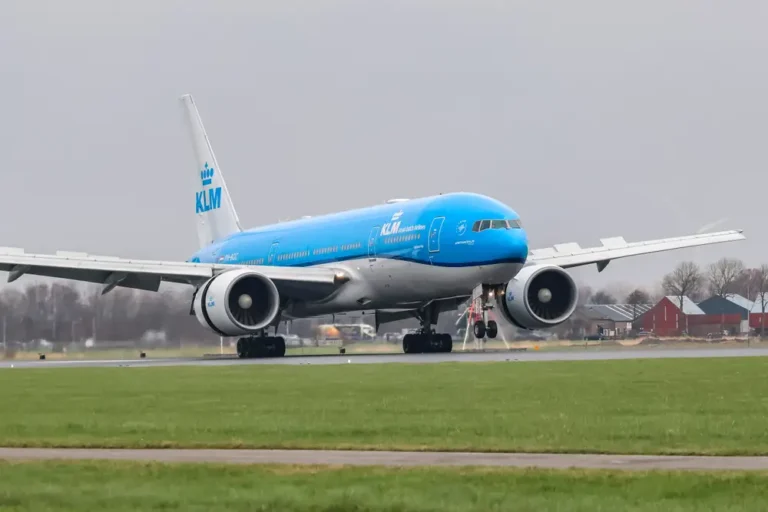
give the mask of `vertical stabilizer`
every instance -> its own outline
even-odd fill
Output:
[[[195,210],[197,218],[197,230],[200,249],[219,239],[242,230],[228,190],[196,106],[191,95],[187,94],[179,97],[184,109],[185,119],[193,145],[197,167],[195,178],[196,187],[195,196]]]

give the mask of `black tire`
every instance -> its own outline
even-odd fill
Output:
[[[407,334],[403,337],[402,344],[403,348],[403,352],[407,354],[413,353],[415,352],[414,348],[415,348],[413,340],[413,334]]]
[[[479,321],[475,323],[474,324],[473,328],[474,336],[478,339],[482,339],[485,337],[486,333],[486,327],[484,322],[483,321]]]
[[[239,338],[237,342],[236,347],[238,357],[242,359],[248,357],[249,339],[247,338]]]
[[[285,340],[283,336],[279,336],[275,338],[274,345],[274,357],[284,357],[286,350]]]
[[[495,339],[498,333],[498,326],[496,321],[492,320],[491,319],[488,323],[486,331],[487,338]]]
[[[440,352],[444,353],[448,353],[452,352],[452,344],[453,346],[452,337],[448,334],[441,335]]]

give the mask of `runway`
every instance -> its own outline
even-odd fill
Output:
[[[349,451],[317,450],[234,450],[208,449],[84,449],[50,448],[0,448],[0,460],[120,460],[177,463],[267,464],[343,465],[366,466],[471,466],[562,469],[571,468],[637,470],[768,470],[768,457],[652,456],[630,455],[496,453]]]
[[[234,356],[188,358],[99,360],[12,360],[0,361],[0,368],[104,367],[195,366],[205,365],[212,366],[247,365],[315,365],[405,363],[421,364],[455,362],[506,362],[614,360],[637,359],[680,358],[747,357],[768,356],[768,348],[717,348],[665,349],[661,348],[647,349],[601,349],[590,348],[555,351],[538,351],[516,352],[512,351],[476,352],[456,352],[445,354],[365,354],[343,355],[293,355],[280,358],[254,359],[241,360]]]
[[[518,352],[512,351],[466,352],[455,352],[447,354],[365,354],[343,355],[291,355],[280,358],[252,359],[241,360],[234,356],[225,356],[192,358],[85,360],[12,360],[0,361],[0,368],[104,367],[192,366],[206,365],[212,366],[247,365],[315,365],[405,363],[421,364],[455,362],[506,362],[613,360],[636,359],[737,357],[768,356],[768,348],[717,348],[665,349],[661,348],[645,349],[602,349],[589,348],[552,351],[536,351]]]

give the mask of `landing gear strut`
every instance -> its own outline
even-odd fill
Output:
[[[236,347],[238,357],[242,359],[251,358],[284,357],[286,348],[283,336],[255,336],[253,337],[245,337],[238,339]]]
[[[403,338],[403,351],[408,354],[415,353],[451,353],[453,345],[452,337],[448,334],[442,333],[435,333],[431,326],[437,322],[439,312],[434,303],[418,311],[418,317],[421,323],[421,327],[420,332],[406,335]]]

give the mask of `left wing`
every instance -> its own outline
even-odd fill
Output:
[[[55,255],[29,254],[18,248],[0,248],[0,271],[9,272],[8,281],[12,282],[26,274],[96,283],[104,285],[102,293],[106,293],[118,286],[157,292],[162,281],[188,284],[196,286],[224,271],[239,268],[250,268],[263,274],[274,281],[281,295],[296,299],[307,299],[326,295],[350,278],[337,270],[330,268],[259,266],[215,264],[127,259],[59,251]]]
[[[742,240],[746,239],[741,230],[729,230],[720,232],[638,242],[628,243],[621,237],[601,239],[602,247],[582,248],[576,243],[558,244],[553,247],[531,250],[527,261],[533,263],[545,263],[557,265],[564,268],[575,267],[595,263],[599,271],[603,270],[611,260],[640,255],[685,248],[706,245]]]

